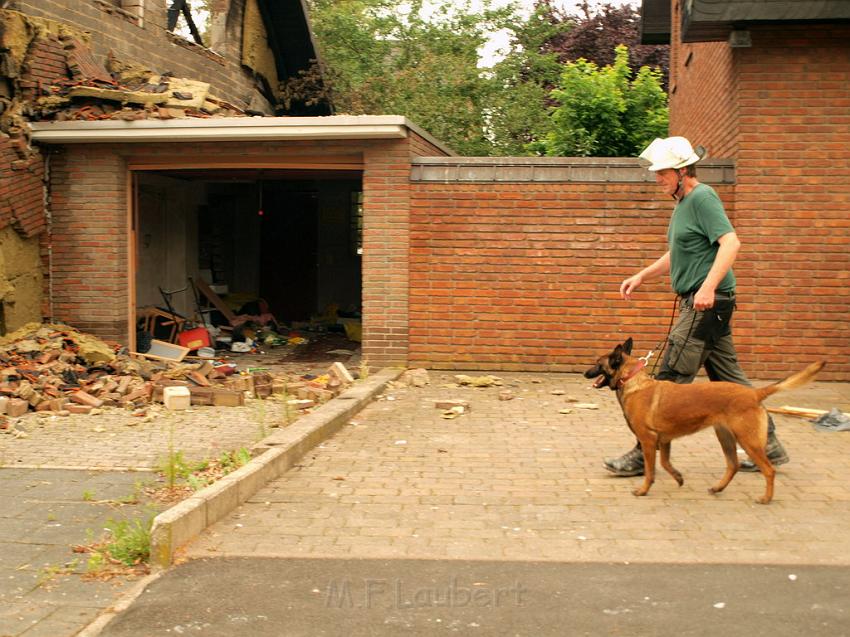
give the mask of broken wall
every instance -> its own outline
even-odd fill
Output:
[[[26,238],[8,225],[0,231],[0,335],[13,331],[30,322],[40,322],[42,314],[42,274],[39,242],[37,237]]]
[[[11,227],[20,233],[22,237],[29,238],[35,237],[45,230],[47,221],[45,214],[44,203],[45,192],[44,183],[45,170],[42,156],[28,148],[24,133],[18,129],[8,132],[0,131],[0,228]]]
[[[24,20],[12,20],[0,29],[0,307],[3,319],[0,323],[0,331],[13,330],[28,322],[40,320],[42,315],[42,264],[38,237],[45,232],[47,221],[44,205],[45,191],[44,185],[45,169],[43,156],[29,146],[27,133],[22,117],[22,103],[15,99],[21,77],[26,71],[22,64],[31,41],[32,31]]]
[[[135,13],[122,10],[110,2],[95,0],[16,0],[9,7],[29,16],[52,20],[85,34],[95,58],[103,63],[111,52],[119,60],[144,66],[157,73],[171,72],[174,76],[204,81],[211,85],[211,92],[243,109],[248,108],[271,113],[272,109],[267,100],[258,92],[256,75],[242,61],[242,18],[246,1],[256,0],[232,0],[226,7],[225,27],[216,29],[216,50],[199,45],[167,31],[166,24],[167,2],[144,2],[141,20]],[[256,56],[262,57],[255,41]],[[218,26],[223,21],[219,15]]]

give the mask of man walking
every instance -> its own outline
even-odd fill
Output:
[[[668,251],[653,263],[621,283],[620,294],[628,301],[633,292],[645,282],[669,273],[674,291],[681,297],[679,319],[671,331],[662,365],[656,379],[684,383],[691,383],[702,366],[711,380],[751,385],[739,365],[731,334],[731,318],[735,308],[735,278],[732,268],[740,247],[740,242],[714,189],[697,181],[695,164],[701,159],[684,136],[656,139],[639,156],[650,163],[648,169],[655,173],[655,181],[663,191],[674,198],[676,203],[668,228]],[[643,455],[639,444],[619,458],[604,460],[605,468],[620,476],[643,475]],[[788,455],[776,437],[774,419],[768,418],[767,456],[774,465],[788,463]],[[741,470],[758,471],[757,467],[750,461],[741,462]]]

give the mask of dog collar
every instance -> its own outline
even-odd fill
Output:
[[[625,376],[618,379],[617,386],[618,389],[623,387],[626,381],[630,380],[632,378],[646,366],[646,361],[642,360],[639,360],[638,364]]]

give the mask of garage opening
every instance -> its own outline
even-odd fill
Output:
[[[144,351],[146,337],[178,343],[181,333],[199,327],[210,328],[210,346],[222,348],[237,342],[254,343],[253,353],[286,344],[302,335],[308,347],[279,349],[304,359],[317,358],[329,350],[359,351],[362,286],[362,172],[349,170],[261,169],[206,169],[198,170],[153,170],[134,173],[135,298],[138,351]]]

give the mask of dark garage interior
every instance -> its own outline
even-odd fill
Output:
[[[235,314],[256,314],[261,298],[280,327],[306,327],[312,322],[334,316],[359,318],[361,306],[362,184],[360,171],[306,170],[210,169],[139,172],[136,176],[134,216],[136,242],[135,261],[136,309],[155,307],[194,320],[199,306],[193,282],[204,281]],[[223,320],[218,312],[211,312],[214,322]],[[201,295],[201,307],[210,307],[209,301]]]

